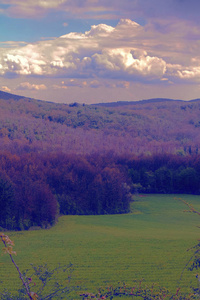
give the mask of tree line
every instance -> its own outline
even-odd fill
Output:
[[[200,194],[200,155],[190,155],[184,156],[168,154],[143,156],[116,156],[110,153],[106,155],[92,154],[87,156],[79,155],[71,155],[63,153],[34,153],[19,155],[1,152],[0,157],[0,227],[8,229],[14,229],[21,230],[28,229],[33,226],[40,226],[46,228],[54,224],[60,214],[80,214],[107,214],[126,213],[130,211],[130,203],[134,198],[134,193],[183,193]]]
[[[21,230],[28,229],[33,226],[40,226],[45,228],[54,224],[59,214],[106,214],[125,213],[130,210],[130,194],[128,184],[128,177],[124,169],[108,156],[104,158],[96,156],[85,157],[60,153],[52,154],[38,154],[36,153],[19,156],[6,153],[0,153],[0,226],[3,229],[14,229]]]
[[[142,157],[133,159],[127,161],[128,171],[133,185],[133,189],[135,192],[150,193],[171,193],[200,194],[200,155],[190,155],[184,156],[168,154],[153,155],[146,157]]]

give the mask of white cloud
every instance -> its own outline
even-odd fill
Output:
[[[101,54],[94,54],[92,57],[93,61],[93,65],[95,65],[95,68],[104,74],[108,71],[111,73],[115,73],[119,78],[121,73],[123,73],[122,76],[127,76],[131,79],[132,76],[142,76],[146,77],[148,76],[153,79],[162,77],[166,70],[166,65],[165,61],[159,58],[155,57],[151,57],[147,55],[144,55],[138,58],[134,58],[134,50],[132,53],[131,49],[122,49],[121,48],[117,49],[103,50]]]
[[[22,41],[2,41],[4,42],[0,42],[0,47],[7,48],[12,48],[21,47],[27,44],[26,42]]]
[[[2,86],[1,89],[2,91],[10,93],[11,91],[11,89],[6,86]]]
[[[35,91],[41,90],[45,90],[47,89],[46,85],[42,84],[31,84],[28,82],[24,82],[20,84],[19,84],[16,89],[19,90],[37,90]]]
[[[115,80],[115,82],[111,81],[113,82],[102,80],[94,80],[90,81],[86,84],[84,85],[89,87],[92,88],[99,88],[103,87],[111,89],[112,88],[123,88],[128,89],[130,85],[130,83],[126,81],[123,81]]]
[[[195,67],[188,69],[190,68],[180,71],[178,69],[177,74],[180,79],[183,79],[195,81],[200,81],[200,66],[196,67]]]
[[[55,84],[52,86],[54,90],[67,89],[67,86],[62,86],[64,85],[59,86],[61,85],[55,85]]]
[[[91,88],[98,88],[104,85],[101,83],[101,82],[97,80],[94,80],[90,82],[89,85]]]
[[[98,24],[100,25],[95,25],[91,26],[91,30],[86,32],[85,31],[85,36],[100,36],[105,37],[114,31],[115,29],[114,27],[106,25],[107,24]]]
[[[128,89],[130,86],[130,82],[126,81],[124,81],[116,83],[116,87],[124,88]]]
[[[64,81],[63,81],[59,84],[53,85],[53,89],[66,89],[75,87],[84,88],[110,88],[121,88],[128,89],[130,85],[131,84],[127,81],[123,81],[117,80],[113,81],[109,81],[102,79],[97,80],[97,79],[92,80],[74,79],[69,79]]]
[[[179,38],[174,30],[174,26],[163,23],[166,32],[161,34],[155,24],[149,25],[143,27],[131,20],[122,19],[115,28],[104,24],[92,26],[90,30],[84,33],[71,32],[58,38],[38,42],[34,44],[28,44],[22,47],[18,46],[15,48],[0,48],[0,75],[3,76],[13,75],[18,76],[31,76],[77,78],[92,78],[97,81],[100,78],[105,78],[132,81],[160,81],[164,82],[163,78],[169,78],[170,81],[185,80],[199,78],[200,58],[194,41],[190,41],[189,48],[185,39],[187,32],[179,27]],[[68,85],[74,85],[78,83],[69,80]],[[196,28],[194,28],[194,32],[196,35]]]
[[[63,86],[68,87],[84,87],[85,83],[84,85],[85,81],[84,82],[80,80],[76,79],[68,79],[70,80],[65,80],[67,81],[63,82]]]

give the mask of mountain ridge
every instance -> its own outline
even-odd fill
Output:
[[[91,104],[94,105],[99,106],[116,107],[130,105],[145,104],[149,103],[170,102],[181,102],[185,103],[192,102],[196,102],[200,101],[200,98],[189,100],[174,99],[166,98],[149,98],[151,99],[146,99],[134,101],[123,101],[111,102],[103,103]]]
[[[17,101],[21,99],[34,99],[32,98],[26,97],[10,93],[6,92],[0,90],[0,99],[7,100],[12,99]]]
[[[133,101],[117,101],[109,102],[103,103],[105,102],[93,103],[89,105],[96,106],[116,107],[129,105],[144,104],[149,103],[168,102],[173,102],[171,101],[178,102],[188,103],[191,102],[196,102],[200,101],[200,98],[188,100],[177,99],[165,98],[161,98],[157,97],[159,98],[152,98],[139,100]],[[0,89],[0,99],[6,100],[13,99],[13,100],[18,101],[21,99],[33,100],[38,101],[46,102],[55,103],[55,102],[51,101],[47,101],[19,95],[7,92],[1,91]],[[64,104],[62,103],[57,103],[57,101],[56,104]],[[80,103],[80,105],[82,104],[84,103]]]

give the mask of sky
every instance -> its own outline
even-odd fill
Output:
[[[200,98],[200,0],[82,0],[0,0],[0,90],[32,98],[62,103],[71,103],[75,102],[88,104],[102,102],[125,101],[133,101],[154,98],[166,98],[188,100]]]

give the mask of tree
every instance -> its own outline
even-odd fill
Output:
[[[16,213],[17,215],[18,224],[23,228],[20,229],[27,229],[31,226],[37,226],[46,227],[53,224],[55,222],[58,211],[58,207],[57,202],[55,197],[52,193],[50,189],[45,183],[37,181],[33,182],[29,177],[25,180],[21,179],[21,182],[18,182],[17,197],[17,205],[16,203],[18,209]]]
[[[188,167],[179,172],[177,179],[178,181],[178,186],[179,192],[184,193],[199,193],[199,177],[195,169],[190,167]]]
[[[0,208],[1,206],[0,213],[0,226],[4,228],[11,229],[12,229],[16,226],[15,211],[15,197],[14,186],[13,184],[7,175],[2,171],[0,173]]]
[[[173,183],[172,172],[167,167],[163,166],[155,171],[155,191],[159,193],[169,193],[173,191]]]

